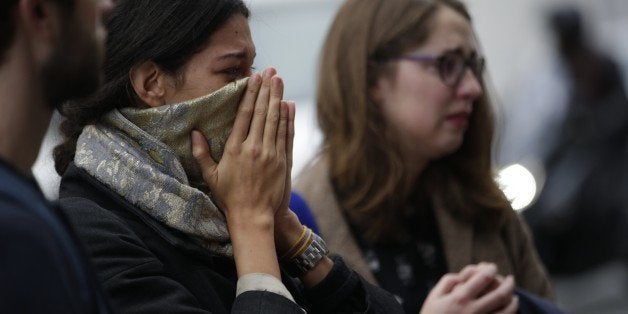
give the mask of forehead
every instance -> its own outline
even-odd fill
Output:
[[[462,49],[465,52],[476,51],[474,35],[469,21],[463,16],[451,8],[442,5],[434,14],[430,29],[429,35],[426,41],[422,46],[423,49],[436,53],[448,50]]]
[[[232,17],[210,37],[208,49],[209,48],[216,54],[224,53],[224,50],[228,50],[241,51],[247,54],[254,55],[255,51],[255,47],[252,38],[247,18],[240,14],[237,14]]]

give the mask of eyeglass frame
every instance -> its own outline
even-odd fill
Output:
[[[467,68],[470,69],[473,74],[480,83],[482,82],[482,76],[485,66],[485,59],[481,56],[475,53],[467,58],[464,58],[462,51],[448,51],[438,55],[423,53],[414,53],[402,55],[396,59],[407,60],[417,62],[429,63],[437,69],[441,80],[444,84],[450,87],[454,87],[458,85],[462,79],[465,73]],[[454,76],[455,80],[449,82],[442,65],[444,58],[452,55],[459,57],[463,60],[463,65],[458,74]]]

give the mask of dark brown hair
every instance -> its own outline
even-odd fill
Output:
[[[138,105],[137,99],[131,85],[129,74],[132,68],[146,61],[152,61],[165,71],[174,75],[178,74],[190,57],[204,48],[212,34],[216,31],[231,17],[236,14],[241,14],[248,18],[249,12],[245,4],[240,0],[119,0],[105,24],[108,32],[104,70],[104,84],[95,95],[83,100],[67,103],[59,111],[66,118],[60,127],[65,141],[54,149],[55,166],[58,173],[62,175],[74,157],[77,140],[84,126],[95,123],[105,114],[115,108]]]

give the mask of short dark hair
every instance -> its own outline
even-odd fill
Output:
[[[126,107],[137,105],[137,99],[128,76],[132,68],[146,61],[152,61],[165,71],[175,75],[179,73],[187,61],[195,54],[205,48],[210,37],[234,15],[239,14],[249,18],[249,10],[241,0],[119,0],[105,24],[108,32],[104,66],[104,84],[97,93],[87,99],[66,103],[61,107],[60,112],[66,119],[60,126],[65,141],[54,149],[55,166],[58,173],[62,174],[74,157],[76,142],[84,126],[97,122],[103,115],[115,108]]]
[[[12,16],[19,0],[2,0],[0,3],[0,65],[4,62],[5,53],[8,48],[13,41],[15,34],[15,22]],[[74,4],[74,0],[51,0],[61,5],[67,12],[67,9],[72,9]]]

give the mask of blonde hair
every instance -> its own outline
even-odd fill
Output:
[[[455,0],[348,0],[338,12],[325,41],[321,59],[317,95],[318,121],[323,134],[323,154],[328,160],[331,180],[341,206],[355,224],[364,229],[366,239],[371,242],[396,241],[403,217],[402,211],[409,195],[416,192],[427,196],[458,216],[483,228],[499,226],[510,205],[493,180],[491,165],[491,144],[494,126],[491,103],[485,95],[474,103],[474,110],[464,142],[455,153],[430,163],[421,175],[418,182],[412,182],[405,170],[398,141],[390,132],[379,105],[370,98],[369,91],[379,77],[391,74],[395,69],[379,61],[396,57],[406,50],[424,42],[429,37],[431,18],[440,6],[450,7],[470,21],[470,17],[463,4]]]

